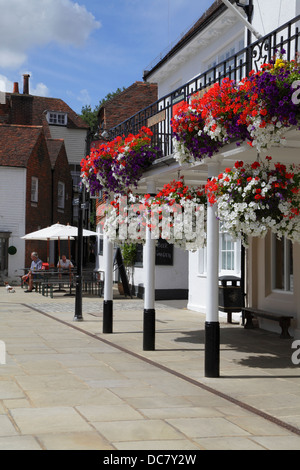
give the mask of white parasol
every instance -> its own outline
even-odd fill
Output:
[[[58,240],[59,243],[61,239],[62,240],[74,240],[74,237],[78,237],[78,227],[72,226],[68,224],[66,225],[60,224],[58,223],[31,233],[25,235],[21,237],[21,239],[28,240],[44,240],[49,242],[51,240]],[[82,234],[83,237],[94,236],[99,233],[85,229],[83,229]],[[59,244],[59,260],[60,258],[60,242]],[[70,252],[70,246],[69,249]]]

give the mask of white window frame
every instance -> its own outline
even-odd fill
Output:
[[[38,178],[33,176],[32,178],[31,176],[31,202],[34,203],[38,203]]]
[[[207,248],[205,247],[198,249],[198,275],[201,276],[206,276],[207,272]]]
[[[239,277],[241,274],[241,240],[233,241],[233,254],[234,258],[233,269],[222,269],[222,238],[223,234],[221,231],[219,234],[219,276],[230,275]],[[205,247],[198,250],[198,276],[206,276],[207,272],[207,251],[206,247]]]
[[[58,181],[57,204],[59,209],[64,209],[65,207],[65,183],[61,181]]]
[[[47,111],[47,120],[50,125],[55,125],[66,126],[67,124],[67,113],[63,112],[49,111]]]
[[[219,274],[222,275],[231,275],[240,276],[241,272],[241,244],[240,240],[230,242],[234,249],[230,250],[226,250],[226,252],[231,251],[233,255],[233,258],[232,269],[229,269],[223,268],[222,264],[223,260],[222,254],[223,254],[225,250],[223,250],[222,243],[223,236],[226,234],[227,236],[231,238],[229,234],[227,234],[224,232],[220,232],[219,237]]]

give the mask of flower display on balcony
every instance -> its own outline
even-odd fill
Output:
[[[151,228],[151,237],[156,240],[161,238],[176,246],[187,250],[194,251],[205,245],[206,237],[206,198],[204,187],[187,187],[182,178],[177,181],[173,181],[165,185],[155,196],[145,195],[135,195],[131,193],[125,195],[116,195],[107,210],[104,225],[104,232],[110,240],[119,243],[146,243],[146,226]]]
[[[299,100],[295,100],[295,85],[300,85],[300,64],[295,61],[284,61],[281,56],[269,64],[263,64],[257,73],[252,72],[238,83],[225,77],[221,84],[216,83],[199,98],[195,96],[190,98],[190,104],[185,102],[181,106],[172,120],[174,149],[175,159],[181,163],[190,162],[210,157],[226,144],[234,141],[238,143],[246,141],[259,152],[281,143],[283,135],[288,129],[294,126],[299,126],[300,120]]]
[[[284,236],[295,242],[300,240],[300,167],[293,165],[289,168],[279,162],[271,166],[271,157],[267,157],[264,162],[255,161],[251,164],[245,164],[241,161],[236,162],[233,169],[228,168],[217,177],[210,180],[206,185],[206,191],[209,203],[217,205],[217,212],[222,224],[222,230],[229,232],[234,239],[242,236],[244,245],[247,245],[247,236],[265,237],[269,229],[280,238]]]
[[[141,131],[135,135],[131,134],[127,137],[117,137],[113,141],[103,144],[98,149],[93,149],[87,157],[81,161],[81,175],[83,183],[88,191],[93,195],[97,192],[101,190],[107,193],[112,192],[123,194],[127,192],[129,187],[136,187],[143,172],[152,164],[154,160],[160,156],[160,151],[151,145],[151,141],[152,131],[148,128],[142,127]]]
[[[185,102],[177,108],[177,113],[171,122],[174,138],[173,136],[174,157],[180,164],[193,162],[197,160],[202,160],[203,158],[210,157],[222,147],[222,142],[219,140],[213,140],[209,134],[205,132],[204,128],[205,124],[204,120],[201,115],[201,111],[197,102],[195,101],[189,104]]]
[[[300,64],[295,61],[287,61],[282,59],[282,54],[280,57],[268,64],[263,64],[259,72],[255,73],[251,72],[249,77],[243,80],[239,86],[240,92],[240,122],[246,124],[250,137],[250,144],[259,151],[268,149],[273,145],[277,145],[281,143],[283,135],[288,129],[294,126],[299,126],[300,120],[299,104],[294,100],[295,90],[295,85],[300,78]],[[284,49],[280,52],[284,53]]]

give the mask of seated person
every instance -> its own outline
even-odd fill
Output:
[[[31,261],[32,259],[31,266],[29,272],[22,277],[22,278],[24,282],[28,282],[28,290],[24,292],[32,292],[33,290],[33,281],[39,278],[38,270],[39,271],[43,270],[42,269],[42,262],[39,258],[37,252],[32,252],[31,255]]]
[[[74,267],[72,263],[69,259],[66,258],[66,255],[62,255],[62,256],[58,263],[57,262],[57,267],[63,269],[67,269],[72,268]]]

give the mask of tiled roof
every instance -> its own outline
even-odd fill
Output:
[[[0,166],[22,167],[26,167],[29,158],[36,143],[38,138],[43,131],[42,126],[32,126],[10,125],[0,125]]]
[[[54,168],[56,161],[57,158],[61,150],[64,146],[64,139],[47,139],[46,142],[47,142],[47,146],[50,159],[52,168]]]
[[[32,119],[32,125],[39,125],[43,122],[41,120],[45,110],[46,111],[64,112],[68,114],[68,127],[77,128],[83,128],[87,130],[88,126],[63,100],[60,99],[44,97],[34,96],[33,102]]]
[[[88,129],[89,126],[82,120],[80,116],[75,113],[63,100],[55,98],[43,97],[31,95],[27,95],[11,93],[6,93],[6,102],[7,104],[12,96],[14,99],[14,106],[16,103],[15,99],[19,96],[21,100],[24,96],[31,97],[30,107],[32,104],[32,109],[28,107],[28,116],[30,116],[30,125],[41,125],[46,123],[45,116],[46,115],[45,111],[63,112],[68,114],[68,122],[67,127],[74,128]]]

